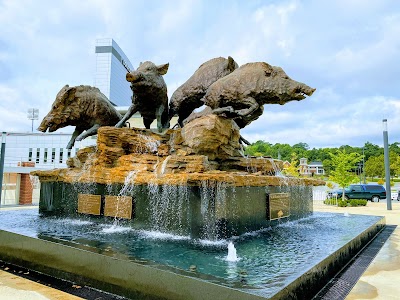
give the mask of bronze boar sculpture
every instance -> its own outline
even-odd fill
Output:
[[[146,128],[149,129],[152,122],[157,118],[157,127],[159,132],[169,127],[168,112],[168,104],[167,87],[162,76],[168,72],[169,63],[157,66],[153,62],[147,61],[140,64],[137,70],[127,73],[126,78],[127,81],[131,82],[131,88],[133,92],[132,103],[125,115],[114,127],[123,127],[125,123],[134,113],[139,112],[143,118],[143,122]]]
[[[80,141],[89,136],[95,135],[100,126],[112,126],[119,121],[122,117],[116,110],[104,94],[102,94],[98,88],[83,85],[72,87],[65,85],[58,93],[50,111],[43,119],[38,129],[39,131],[46,132],[46,131],[53,132],[63,127],[71,125],[76,127],[68,144],[66,149],[71,149],[76,141]]]
[[[293,100],[300,100],[305,99],[305,95],[311,96],[315,90],[305,84],[295,81],[288,77],[284,71],[279,67],[272,66],[264,62],[254,62],[245,64],[226,76],[221,78],[211,85],[203,99],[205,105],[209,106],[213,109],[212,113],[225,115],[226,117],[233,118],[239,127],[243,128],[262,115],[264,104],[278,104],[282,105]]]
[[[170,100],[169,109],[169,121],[176,114],[178,114],[178,124],[183,128],[183,122],[196,108],[200,107],[204,104],[201,99],[203,98],[211,84],[234,71],[239,66],[230,55],[227,59],[222,57],[214,58],[202,64],[189,79],[174,92]]]

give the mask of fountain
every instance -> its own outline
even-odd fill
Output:
[[[314,214],[312,207],[312,186],[326,184],[321,180],[310,178],[291,178],[280,175],[282,161],[266,158],[242,157],[240,129],[260,116],[265,103],[284,103],[290,100],[300,100],[314,91],[306,85],[293,81],[279,68],[263,63],[247,64],[233,71],[236,67],[229,58],[229,74],[202,89],[204,102],[210,107],[202,112],[192,114],[182,122],[183,127],[156,132],[148,129],[106,127],[97,128],[97,146],[79,150],[76,156],[67,161],[68,168],[33,172],[41,181],[39,213],[34,211],[1,212],[0,237],[0,258],[53,276],[70,280],[129,297],[146,297],[150,299],[273,299],[310,298],[335,274],[384,226],[384,218],[335,214]],[[250,97],[241,95],[250,89],[241,87],[255,76],[262,76]],[[181,88],[180,93],[191,99],[196,81],[192,80],[190,85],[193,90]],[[133,86],[141,76],[134,74],[128,77]],[[143,93],[141,90],[130,111],[134,111]],[[166,121],[160,116],[158,130],[164,128]],[[174,110],[180,112],[179,102],[175,96]],[[228,104],[226,94],[236,95]],[[219,68],[226,60],[216,60]]]

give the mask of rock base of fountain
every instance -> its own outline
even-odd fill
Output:
[[[265,158],[250,158],[241,156],[240,133],[234,121],[214,115],[207,115],[192,121],[182,128],[170,130],[163,134],[156,134],[150,130],[107,127],[103,127],[98,130],[97,146],[79,150],[76,156],[67,161],[69,168],[34,172],[41,180],[40,212],[44,215],[60,215],[83,214],[131,219],[134,226],[182,235],[211,239],[236,235],[270,226],[281,220],[301,218],[312,212],[312,186],[325,184],[320,180],[279,177],[282,161]]]

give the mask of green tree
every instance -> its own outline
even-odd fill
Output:
[[[365,170],[366,176],[368,176],[372,178],[377,176],[382,178],[384,175],[385,170],[384,169],[384,158],[383,153],[382,155],[376,156],[370,156],[368,160],[365,163]]]
[[[356,182],[358,179],[357,175],[351,172],[355,165],[362,159],[362,155],[355,152],[349,153],[347,153],[345,149],[342,150],[338,150],[336,154],[330,153],[332,165],[333,169],[330,173],[329,179],[337,183],[343,190],[342,196],[344,201],[345,195],[345,187],[352,183]]]
[[[298,177],[299,175],[298,167],[298,163],[297,156],[295,152],[293,152],[292,155],[290,163],[290,165],[288,168],[284,169],[284,172],[282,172],[286,175],[294,177]]]
[[[378,156],[382,154],[383,154],[383,148],[382,148],[377,145],[373,144],[369,142],[366,142],[363,147],[364,151],[365,161],[366,161],[372,156]]]

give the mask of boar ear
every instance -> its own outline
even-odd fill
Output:
[[[68,88],[64,96],[65,102],[65,103],[69,103],[74,99],[76,95],[75,95],[77,90],[76,87],[71,87],[69,88]]]
[[[231,56],[228,56],[228,68],[232,73],[238,66],[237,64]]]
[[[167,72],[169,67],[169,63],[165,64],[161,65],[155,67],[157,68],[159,74],[161,75],[165,75]]]

